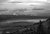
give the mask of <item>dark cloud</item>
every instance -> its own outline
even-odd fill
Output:
[[[13,2],[8,2],[11,3],[21,3],[23,2],[15,1]]]

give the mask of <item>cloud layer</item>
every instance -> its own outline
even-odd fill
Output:
[[[14,11],[12,10],[16,10],[26,8],[28,10],[24,12],[22,12],[18,11],[20,12],[16,11],[16,13],[25,14],[31,14],[36,15],[40,15],[45,14],[43,15],[50,13],[50,11],[49,13],[50,9],[50,6],[47,2],[46,0],[5,0],[5,1],[0,3],[0,8],[1,12],[0,10],[1,13],[2,9],[5,10],[3,9],[8,9],[8,11],[2,12],[2,13],[6,14],[4,13],[9,14],[7,13],[11,14],[11,11],[13,14]],[[40,10],[41,8],[45,10]],[[33,10],[32,11],[32,9],[33,9]],[[48,10],[49,8],[49,11]],[[22,11],[23,11],[23,10],[22,9]],[[30,11],[31,11],[31,12],[30,13]]]

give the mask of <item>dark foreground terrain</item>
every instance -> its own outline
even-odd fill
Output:
[[[33,24],[34,23],[30,24],[29,22],[15,22],[17,23],[13,23],[5,26],[2,26],[1,29],[3,29],[3,33],[1,34],[45,34],[43,31],[43,27],[39,24],[41,23],[37,23]]]
[[[5,23],[6,20],[12,20],[15,19],[15,20],[21,20],[21,19],[24,19],[25,20],[25,19],[32,19],[35,18],[35,17],[32,16],[11,16],[10,14],[9,16],[5,16],[5,15],[4,16],[2,15],[0,16],[0,32],[2,32],[0,34],[2,33],[2,34],[49,34],[48,27],[50,26],[48,25],[49,21],[47,20],[47,21],[42,22],[41,21],[37,23],[33,23],[34,22],[20,21],[20,22]],[[3,21],[5,24],[1,24]],[[38,19],[43,17],[38,17]],[[37,17],[36,18],[37,18]]]

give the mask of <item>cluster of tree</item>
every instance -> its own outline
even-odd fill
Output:
[[[5,29],[2,34],[41,34],[45,32],[42,32],[42,29],[40,25],[42,24],[42,22],[41,23],[36,23],[31,25],[25,25],[25,26],[21,26],[21,25],[19,25],[15,27],[15,26],[13,28],[10,29]],[[15,28],[13,29],[13,28]],[[8,32],[8,33],[7,33]]]
[[[7,29],[3,31],[3,33],[2,34],[32,34],[35,33],[37,31],[33,28],[33,25],[29,25],[29,26],[27,25],[27,26],[21,26],[20,24],[18,27],[20,27],[20,28],[17,28],[17,26],[16,26],[16,29]],[[9,33],[6,33],[9,32]],[[12,30],[12,31],[11,30]],[[15,31],[14,31],[15,30]],[[11,31],[11,32],[10,31]]]

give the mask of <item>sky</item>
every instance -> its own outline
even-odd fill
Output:
[[[22,7],[24,8],[28,6],[29,7],[32,5],[37,5],[42,6],[46,4],[47,0],[0,0],[0,8],[9,8],[10,10],[11,7],[15,8],[17,6],[18,9],[21,4],[21,9]],[[24,6],[25,7],[23,7],[23,6]]]
[[[0,0],[2,2],[7,2],[18,1],[23,2],[27,2],[34,1],[32,2],[37,1],[41,1],[46,2],[48,0]]]
[[[7,8],[9,10],[12,10],[24,8],[30,9],[28,11],[34,11],[32,12],[34,13],[30,12],[29,13],[26,11],[25,14],[27,12],[28,14],[31,13],[32,14],[37,15],[42,14],[40,15],[45,14],[47,13],[48,15],[49,11],[46,11],[49,9],[50,11],[50,7],[48,5],[50,4],[48,4],[50,0],[0,0],[0,10]],[[40,10],[42,11],[38,10],[32,10],[32,8],[39,8],[37,9],[42,8],[46,9],[44,10]],[[10,12],[11,11],[9,11],[9,12]]]

